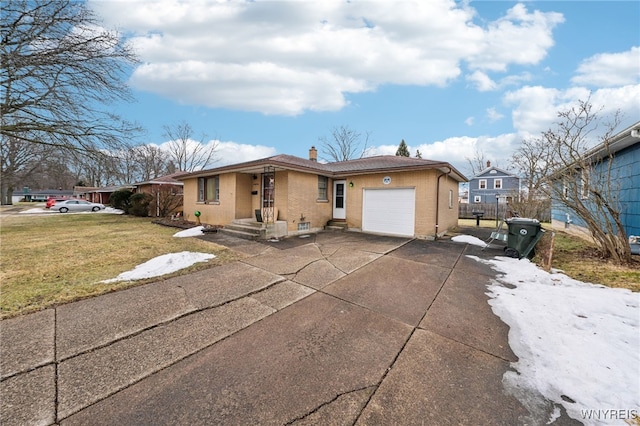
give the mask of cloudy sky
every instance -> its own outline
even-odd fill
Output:
[[[477,151],[506,169],[510,154],[524,136],[536,135],[553,124],[557,111],[588,97],[604,114],[620,109],[624,114],[623,128],[640,119],[640,3],[636,1],[390,1],[216,1],[210,0],[88,1],[109,28],[117,28],[134,47],[141,61],[132,71],[128,81],[138,101],[130,105],[114,105],[120,114],[143,125],[147,130],[145,143],[164,144],[163,126],[187,121],[200,136],[219,141],[218,165],[250,160],[282,153],[306,157],[311,145],[320,146],[319,138],[330,136],[333,127],[346,126],[368,136],[373,154],[393,154],[403,138],[414,155],[418,148],[425,158],[449,161],[466,174],[470,172],[467,161]]]

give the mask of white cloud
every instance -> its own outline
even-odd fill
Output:
[[[640,47],[636,46],[625,52],[615,53],[603,53],[597,54],[583,61],[579,66],[577,70],[577,75],[573,77],[571,81],[576,84],[600,87],[608,87],[630,85],[634,84],[640,81]]]
[[[240,144],[232,141],[221,141],[213,139],[206,142],[206,146],[215,146],[214,162],[206,166],[206,168],[220,167],[226,165],[239,163],[273,156],[277,153],[275,148],[259,145]],[[199,141],[189,140],[187,145],[193,152],[198,147],[202,145]],[[169,140],[159,145],[162,150],[168,150]]]
[[[141,58],[142,64],[136,68],[131,79],[132,87],[159,94],[182,103],[260,112],[267,114],[295,115],[307,111],[336,111],[347,105],[346,94],[370,91],[383,84],[444,86],[461,75],[461,65],[467,61],[476,72],[469,78],[483,90],[491,90],[491,79],[480,70],[506,70],[510,64],[531,64],[539,62],[553,44],[551,33],[555,25],[562,22],[562,16],[555,13],[529,12],[522,4],[511,8],[506,15],[485,28],[474,23],[475,11],[464,3],[458,4],[449,0],[434,0],[427,2],[220,2],[209,0],[186,2],[175,0],[143,0],[126,2],[89,1],[108,25],[120,28]]]
[[[529,65],[538,63],[546,56],[547,52],[554,44],[552,33],[553,28],[564,21],[563,15],[555,12],[546,13],[538,11],[529,12],[524,4],[520,3],[509,9],[505,16],[490,24],[484,34],[478,53],[471,58],[470,63],[473,68],[486,70],[505,71],[509,64],[520,64]]]
[[[512,118],[514,127],[521,135],[536,135],[552,126],[557,120],[557,111],[566,110],[576,105],[579,100],[585,101],[589,99],[595,111],[599,111],[600,115],[610,115],[617,110],[624,111],[628,118],[640,116],[640,105],[637,100],[640,99],[640,84],[613,88],[606,88],[593,91],[583,87],[575,87],[564,90],[539,86],[526,86],[520,89],[505,94],[504,100],[507,105],[513,105]]]
[[[471,116],[466,119],[465,119],[464,123],[469,126],[472,126],[474,123],[475,118]]]
[[[239,144],[234,142],[218,142],[217,156],[220,160],[215,167],[231,164],[255,160],[272,156],[277,154],[276,148],[258,145]]]
[[[468,81],[470,81],[475,84],[476,89],[482,92],[496,90],[498,86],[495,81],[494,81],[485,73],[481,71],[476,71],[466,77]]]
[[[496,109],[492,107],[493,108],[488,108],[486,111],[487,118],[488,118],[490,122],[494,122],[499,120],[503,118],[504,116],[503,114],[499,113]]]
[[[472,159],[475,152],[482,152],[486,158],[496,165],[503,167],[508,167],[510,155],[515,145],[521,140],[518,135],[509,133],[494,137],[488,136],[461,136],[448,138],[444,140],[408,146],[411,156],[415,155],[416,150],[420,150],[423,159],[435,160],[448,162],[463,173],[469,174],[469,166],[467,158]],[[381,145],[371,148],[369,155],[395,155],[397,145]]]

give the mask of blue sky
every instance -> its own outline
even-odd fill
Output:
[[[553,124],[556,112],[590,95],[593,103],[605,115],[620,108],[624,115],[623,128],[640,119],[640,2],[634,1],[397,1],[252,1],[88,1],[109,28],[119,28],[142,60],[127,79],[138,102],[112,106],[126,119],[138,121],[148,131],[142,142],[163,146],[163,126],[186,121],[200,134],[218,142],[217,166],[283,153],[306,157],[310,146],[320,146],[319,138],[330,136],[332,128],[343,125],[369,136],[370,154],[393,154],[403,138],[414,155],[418,148],[425,158],[448,161],[469,176],[468,160],[477,151],[499,166],[508,168],[510,155],[522,139],[537,135]]]

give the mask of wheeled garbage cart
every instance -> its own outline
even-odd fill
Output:
[[[543,230],[539,221],[535,219],[525,218],[511,218],[504,221],[508,224],[507,245],[504,250],[507,256],[520,259],[523,257],[529,257],[533,252],[534,247],[542,237],[545,231]]]

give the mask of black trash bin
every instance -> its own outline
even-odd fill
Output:
[[[519,259],[525,257],[533,256],[533,250],[535,246],[545,232],[542,228],[540,223],[537,219],[523,218],[511,218],[504,221],[508,224],[507,246],[504,251],[507,256]]]

